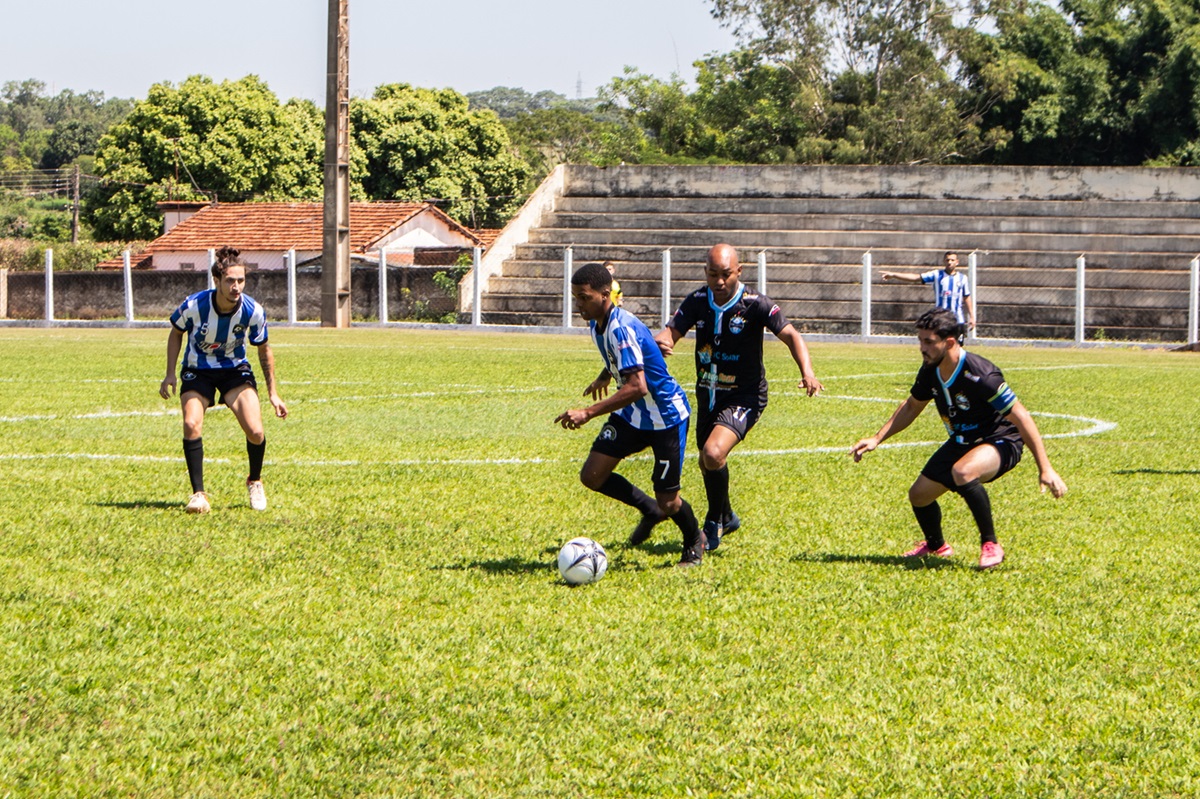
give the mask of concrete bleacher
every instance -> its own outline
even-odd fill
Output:
[[[913,318],[932,303],[930,287],[880,282],[882,270],[917,272],[937,268],[946,249],[957,251],[964,266],[971,252],[978,262],[977,300],[981,337],[1071,339],[1075,334],[1076,258],[1085,257],[1088,337],[1174,341],[1187,338],[1190,262],[1200,250],[1200,176],[1187,169],[1101,169],[946,167],[695,167],[624,166],[607,168],[568,166],[563,173],[561,195],[489,280],[480,305],[484,324],[561,325],[564,248],[571,247],[575,264],[612,259],[629,308],[655,327],[661,312],[662,251],[671,249],[673,304],[702,281],[704,254],[713,243],[725,241],[740,249],[746,284],[756,284],[758,253],[766,252],[768,293],[802,331],[818,333],[861,333],[863,254],[870,251],[872,262],[872,333],[909,333]]]

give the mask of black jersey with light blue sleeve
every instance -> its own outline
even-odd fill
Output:
[[[988,360],[963,350],[955,371],[948,381],[942,381],[939,366],[921,366],[911,390],[912,397],[921,401],[933,400],[952,441],[961,444],[971,444],[997,437],[1009,437],[1020,433],[1007,417],[1017,401],[1017,396],[1005,380],[1000,370]]]
[[[668,371],[663,357],[648,328],[632,314],[614,305],[602,329],[593,321],[589,322],[590,332],[609,372],[614,377],[618,390],[632,372],[643,371],[648,393],[637,401],[613,413],[634,427],[643,430],[662,430],[677,426],[690,417],[690,408],[684,390]]]
[[[216,304],[216,289],[210,289],[190,295],[171,315],[170,322],[175,329],[189,335],[182,366],[186,369],[225,369],[236,368],[247,362],[245,346],[247,341],[254,346],[265,344],[269,338],[264,308],[251,297],[242,294],[239,306],[227,314],[219,313]]]

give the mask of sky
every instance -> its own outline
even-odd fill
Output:
[[[389,0],[349,0],[351,94],[366,97],[379,84],[403,82],[426,88],[452,88],[464,93],[500,86],[524,88],[531,93],[547,89],[569,97],[591,97],[628,65],[665,80],[676,72],[689,83],[696,77],[691,63],[709,53],[733,50],[734,37],[710,16],[711,0],[427,0],[418,3]],[[208,0],[199,3],[174,0],[118,0],[109,4],[91,0],[23,0],[4,9],[5,41],[0,50],[0,83],[33,79],[45,82],[48,92],[99,90],[109,97],[144,98],[150,85],[166,81],[177,84],[190,75],[203,74],[220,81],[255,74],[264,79],[282,101],[299,96],[324,104],[328,2],[312,0]]]

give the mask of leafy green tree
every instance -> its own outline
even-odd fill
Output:
[[[167,83],[152,85],[146,99],[138,102],[128,116],[102,138],[96,156],[96,169],[103,182],[88,197],[85,205],[99,238],[151,238],[157,234],[162,224],[154,203],[168,199],[315,199],[321,196],[323,176],[322,113],[309,101],[293,101],[282,105],[263,81],[252,75],[236,81],[215,82],[204,76],[191,76],[178,86]]]
[[[469,110],[467,98],[451,89],[435,90],[415,88],[407,84],[391,84],[378,87],[371,99],[351,101],[350,128],[353,149],[352,178],[360,184],[366,197],[373,200],[442,201],[446,212],[472,227],[501,226],[519,207],[529,166],[516,155],[503,125],[493,112]]]
[[[648,145],[645,135],[638,128],[622,122],[607,121],[585,113],[564,108],[552,108],[525,113],[504,124],[523,159],[531,166],[531,177],[538,181],[560,163],[578,163],[602,166],[624,162],[637,163],[642,159]]]
[[[620,109],[632,120],[642,127],[651,138],[655,147],[667,155],[685,155],[702,158],[712,154],[714,143],[714,132],[706,127],[693,99],[686,90],[683,80],[676,74],[666,81],[644,74],[631,67],[626,67],[623,76],[614,79],[599,92],[602,100],[610,106]]]

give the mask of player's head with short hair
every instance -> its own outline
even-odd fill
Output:
[[[961,332],[961,326],[954,312],[941,308],[936,308],[925,312],[917,320],[915,324],[916,329],[931,331],[943,340],[952,338],[957,339]]]
[[[959,258],[956,252],[952,251],[948,251],[944,253],[943,260],[945,265],[949,271],[953,271],[959,266]]]
[[[212,266],[212,276],[218,283],[222,280],[225,274],[230,267],[239,266],[245,269],[247,264],[241,259],[239,250],[230,246],[226,246],[217,250],[214,255],[214,262]]]
[[[609,292],[612,286],[613,276],[603,264],[594,262],[582,265],[572,274],[571,283],[575,286],[587,286],[598,292]]]

